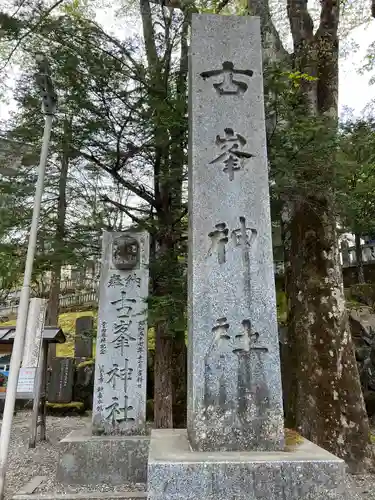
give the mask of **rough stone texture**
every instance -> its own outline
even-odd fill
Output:
[[[54,358],[51,360],[50,377],[48,388],[48,402],[53,403],[68,403],[72,401],[74,378],[74,358]]]
[[[200,451],[270,450],[281,449],[283,445],[283,415],[270,218],[270,208],[266,148],[259,18],[205,15],[193,15],[190,54],[190,139],[189,198],[190,210],[189,291],[189,318],[188,433],[193,448]]]
[[[73,431],[60,442],[60,454],[57,469],[57,480],[65,484],[78,485],[97,485],[103,483],[107,483],[115,485],[120,485],[126,482],[137,483],[145,483],[147,476],[147,460],[150,438],[146,436],[92,436],[89,429]]]
[[[375,328],[375,317],[373,308],[365,305],[360,306],[352,307],[349,311],[350,318],[352,322],[351,325],[356,332],[357,330],[365,335],[370,339],[374,338]]]
[[[44,299],[36,298],[30,299],[26,329],[24,350],[22,362],[22,367],[35,368],[38,366],[39,357],[41,348],[42,334],[44,327],[45,318],[48,301]]]
[[[304,442],[291,452],[197,452],[191,451],[185,430],[153,430],[151,436],[150,450],[148,466],[148,500],[293,500],[350,500],[346,495],[344,477],[346,463],[308,441]]]
[[[92,335],[94,323],[92,316],[82,316],[84,317],[77,318],[75,328],[75,337],[74,356],[77,360],[77,358],[92,358],[93,352],[93,337]]]
[[[93,399],[94,381],[94,373],[95,367],[94,360],[90,362],[84,362],[76,365],[75,374],[75,382],[73,388],[73,401],[83,402],[85,410],[92,410]]]
[[[26,495],[18,495],[18,494],[13,497],[13,500],[134,500],[147,499],[147,493],[143,492],[92,492],[88,491],[83,493],[61,494],[38,494],[38,493]]]
[[[149,237],[147,232],[132,233],[116,233],[104,232],[100,288],[98,328],[96,348],[96,359],[93,413],[93,433],[98,434],[140,434],[144,432],[146,411],[147,333],[147,305],[145,300],[148,295],[148,281]],[[139,258],[133,269],[120,270],[115,267],[115,257],[119,262],[122,257],[116,242],[125,236],[135,237],[139,245]],[[135,261],[131,255],[131,265]],[[125,261],[129,263],[125,254]]]

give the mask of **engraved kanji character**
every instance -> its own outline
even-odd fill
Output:
[[[103,365],[99,365],[99,377],[98,379],[100,384],[104,383],[104,367]]]
[[[234,180],[234,172],[240,170],[243,165],[244,159],[254,157],[251,153],[244,152],[242,149],[247,143],[246,139],[240,134],[235,134],[233,128],[224,128],[224,137],[217,135],[215,143],[220,149],[219,155],[209,163],[212,164],[222,162],[224,165],[223,171],[227,173],[230,181]]]
[[[123,281],[120,275],[118,274],[112,274],[109,279],[108,284],[108,288],[112,287],[123,286]]]
[[[257,235],[257,230],[253,228],[246,227],[246,220],[244,217],[240,217],[240,228],[233,230],[231,234],[232,241],[235,246],[241,246],[244,250],[248,250],[251,246],[255,239]]]
[[[133,321],[126,321],[121,319],[119,323],[114,323],[114,333],[115,337],[111,343],[113,343],[115,348],[121,350],[121,355],[125,355],[124,354],[125,347],[129,347],[129,341],[137,341],[128,331],[129,328]]]
[[[118,401],[118,397],[114,396],[112,398],[112,404],[108,405],[105,409],[109,411],[108,412],[105,418],[106,420],[110,420],[111,421],[113,426],[115,426],[117,422],[122,420],[121,419],[120,417],[124,409],[119,407],[121,406],[120,405]]]
[[[107,383],[112,383],[112,386],[114,390],[116,387],[116,378],[125,382],[124,387],[126,393],[127,384],[127,380],[131,380],[132,379],[132,375],[133,369],[128,366],[129,360],[125,358],[125,364],[124,368],[119,368],[118,364],[114,362],[113,368],[107,372],[108,377]]]
[[[208,236],[211,238],[212,242],[211,246],[209,250],[208,255],[212,255],[216,250],[218,258],[218,263],[220,264],[225,263],[226,259],[226,251],[225,246],[228,242],[228,235],[229,231],[227,227],[226,223],[219,223],[215,225],[215,230],[209,233]]]
[[[219,95],[240,95],[245,93],[248,87],[248,85],[244,82],[239,80],[235,80],[233,76],[234,74],[243,75],[249,77],[253,76],[253,70],[238,70],[234,69],[234,64],[229,61],[225,61],[222,65],[222,69],[203,72],[201,74],[201,78],[206,79],[218,76],[223,75],[223,80],[218,83],[214,83],[213,86]]]
[[[134,418],[129,416],[128,412],[134,410],[133,406],[129,405],[128,400],[129,402],[129,399],[127,395],[125,395],[124,414],[124,419],[122,420],[129,421],[135,421],[135,419]]]
[[[119,368],[118,364],[114,363],[113,368],[107,372],[108,377],[107,383],[112,383],[112,388],[115,389],[116,389],[116,380],[117,378],[121,380],[122,380],[122,376],[121,371]]]
[[[261,353],[268,353],[268,347],[257,344],[260,336],[258,332],[253,332],[251,322],[248,318],[242,321],[242,331],[235,335],[235,339],[236,345],[234,349],[233,348],[233,353],[239,354],[248,352],[253,351]]]
[[[121,291],[121,298],[110,302],[113,305],[117,305],[116,310],[119,312],[123,312],[125,313],[118,317],[128,317],[131,312],[133,308],[129,305],[129,303],[134,304],[136,303],[136,299],[132,299],[126,298],[126,291]]]
[[[212,329],[212,331],[214,334],[214,341],[212,341],[220,346],[229,342],[230,338],[230,336],[228,332],[229,328],[229,324],[226,317],[221,318],[217,319],[216,324]]]
[[[124,286],[127,287],[127,285],[128,285],[134,282],[137,286],[138,288],[140,287],[141,279],[139,276],[138,278],[136,274],[129,274],[124,280]]]

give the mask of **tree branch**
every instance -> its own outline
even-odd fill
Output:
[[[155,40],[155,34],[152,19],[151,9],[150,5],[149,0],[140,0],[140,7],[142,20],[143,32],[145,46],[147,59],[149,67],[149,70],[153,73],[157,71],[159,64],[159,60],[156,47]]]
[[[134,222],[140,226],[145,228],[146,229],[151,233],[150,228],[146,221],[139,218],[133,214],[123,205],[111,199],[106,195],[105,195],[100,199],[104,202],[110,203],[121,211],[125,213]]]
[[[231,0],[221,0],[217,6],[216,9],[215,13],[218,14],[229,4]]]
[[[92,154],[88,154],[78,150],[75,150],[77,153],[90,162],[94,163],[99,167],[104,170],[108,173],[116,180],[122,185],[151,205],[152,207],[156,208],[156,203],[153,194],[145,189],[144,186],[136,185],[136,184],[126,180],[120,176],[117,172],[103,164],[103,163]]]
[[[331,36],[337,37],[337,33],[339,20],[340,4],[340,0],[321,0],[321,7],[320,24],[317,32],[323,33],[322,32],[331,34]],[[373,1],[375,5],[375,0],[373,0]]]
[[[318,60],[317,107],[320,112],[329,114],[333,117],[337,117],[338,109],[338,73],[339,49],[338,30],[340,11],[340,0],[321,0],[321,7],[320,24],[315,36],[315,43],[318,56]]]
[[[313,40],[314,31],[313,21],[308,11],[307,0],[287,0],[287,11],[291,30],[293,38],[294,49],[297,54],[301,50],[302,46],[305,42],[309,42]]]
[[[261,20],[262,43],[264,58],[266,61],[273,62],[277,62],[281,60],[287,60],[291,57],[283,46],[278,32],[272,20],[269,4],[269,0],[248,0],[249,12],[250,15],[259,16]]]
[[[4,64],[1,68],[0,66],[0,71],[3,71],[6,67],[14,54],[24,39],[28,37],[31,33],[33,33],[38,26],[45,20],[52,11],[53,10],[65,1],[66,0],[57,0],[46,12],[44,15],[41,15],[37,23],[28,30],[17,40],[16,44],[11,51]]]

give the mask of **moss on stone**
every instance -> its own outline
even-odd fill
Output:
[[[84,403],[79,401],[72,401],[74,402],[66,403],[53,403],[47,402],[46,405],[48,410],[52,411],[61,412],[65,412],[74,411],[83,412],[84,410]]]
[[[79,369],[83,368],[87,366],[90,366],[94,364],[94,360],[93,359],[89,359],[89,360],[84,361],[80,363],[77,365],[77,369]]]
[[[298,445],[303,443],[304,439],[299,433],[292,429],[287,429],[287,427],[284,431],[285,441],[285,446],[288,447],[294,447]]]

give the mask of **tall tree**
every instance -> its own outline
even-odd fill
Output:
[[[261,16],[264,38],[271,43],[286,72],[307,76],[300,79],[300,90],[294,103],[296,112],[289,115],[288,127],[292,129],[289,143],[294,150],[290,156],[291,176],[294,180],[282,196],[283,206],[282,214],[285,252],[286,290],[288,301],[289,350],[289,366],[293,366],[289,403],[286,409],[287,425],[297,429],[306,437],[346,460],[353,470],[369,466],[371,454],[368,422],[362,395],[345,305],[337,240],[333,184],[335,159],[334,155],[337,117],[339,39],[338,35],[340,8],[338,0],[321,0],[320,5],[320,18],[316,31],[306,0],[287,0],[287,11],[293,42],[293,52],[290,57],[279,43],[271,20],[267,1],[249,0],[250,12]],[[331,152],[326,159],[317,153],[319,149],[318,137],[322,138],[322,129],[330,139],[328,148]],[[315,144],[315,150],[305,146]],[[309,149],[312,157],[305,155]]]
[[[180,258],[185,251],[184,245],[187,210],[183,198],[183,184],[185,179],[187,122],[186,117],[187,39],[188,23],[186,15],[150,5],[148,1],[142,1],[141,8],[146,58],[146,65],[134,40],[119,39],[107,33],[96,23],[81,16],[66,15],[52,18],[42,23],[35,34],[34,43],[48,40],[49,50],[55,62],[55,72],[66,73],[64,89],[69,89],[73,103],[79,101],[75,122],[84,132],[78,130],[73,136],[72,148],[76,157],[106,173],[116,183],[131,193],[129,201],[117,201],[109,190],[102,198],[107,204],[124,213],[133,223],[150,231],[152,238],[151,280],[153,293],[150,308],[156,334],[155,377],[155,424],[160,427],[173,426],[173,401],[183,399],[184,383],[173,389],[174,380],[185,381],[185,350],[185,337],[186,277],[184,273],[185,260]],[[171,357],[180,359],[180,365],[175,367]]]

